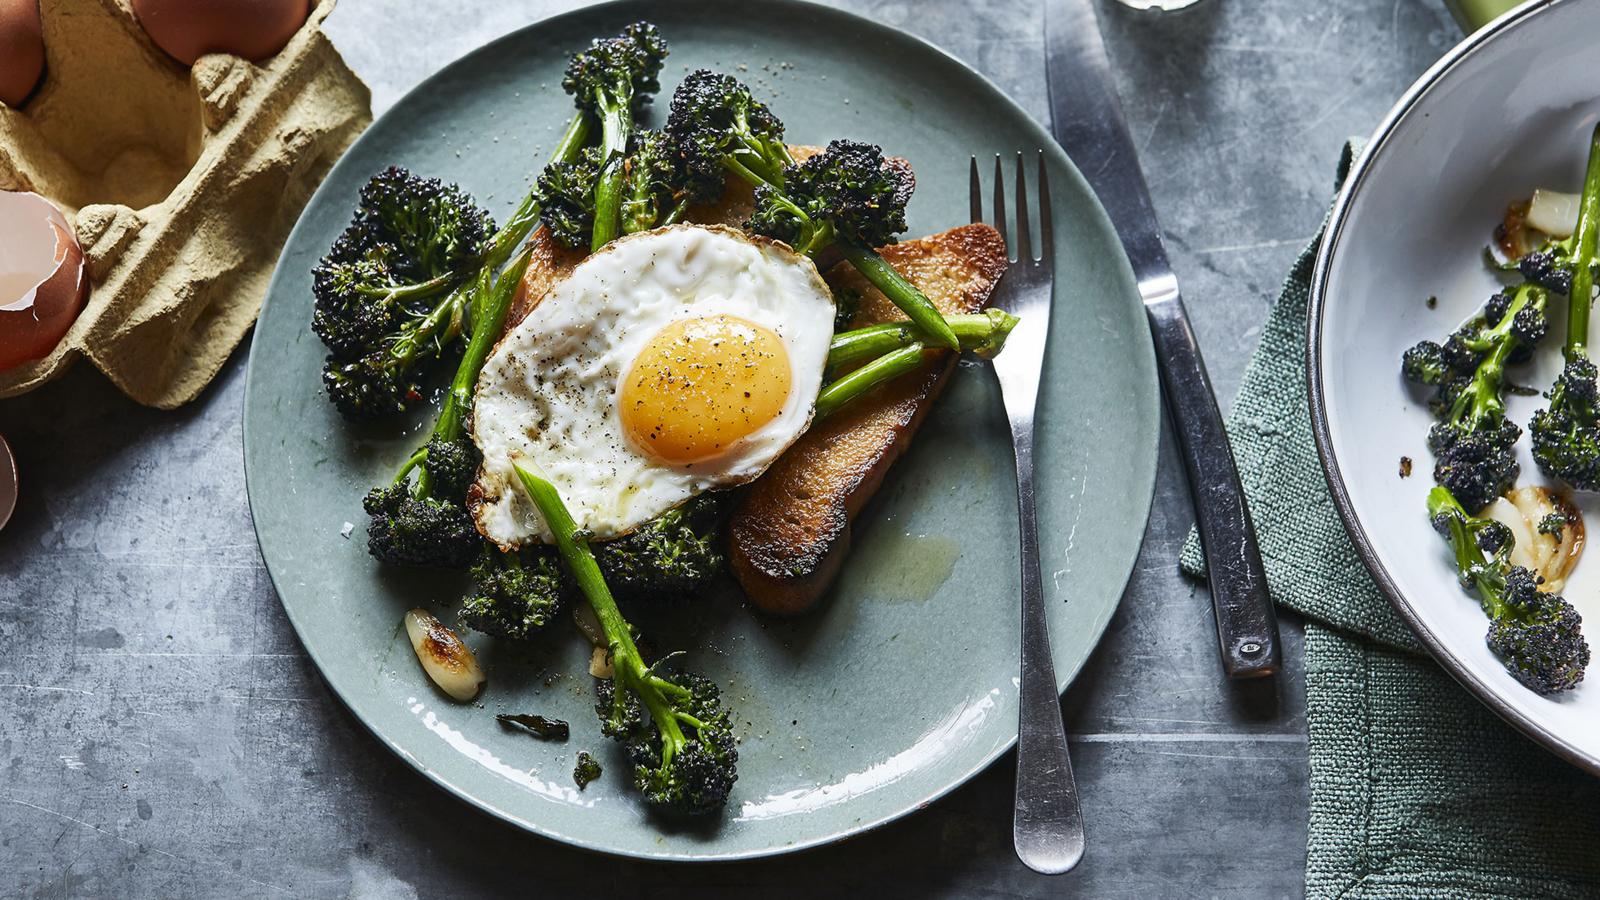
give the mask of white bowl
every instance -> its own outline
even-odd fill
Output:
[[[1404,349],[1422,339],[1441,340],[1501,285],[1480,258],[1507,203],[1540,187],[1579,191],[1591,131],[1600,115],[1600,58],[1593,46],[1600,29],[1600,0],[1553,0],[1523,6],[1451,51],[1410,89],[1379,128],[1353,169],[1336,205],[1316,267],[1310,308],[1308,370],[1313,428],[1336,504],[1366,565],[1394,605],[1444,667],[1506,720],[1572,762],[1600,775],[1600,539],[1600,497],[1578,494],[1593,538],[1563,593],[1583,615],[1597,660],[1584,684],[1564,695],[1543,698],[1518,684],[1485,645],[1486,620],[1474,597],[1458,588],[1445,541],[1430,529],[1425,504],[1433,463],[1424,438],[1431,421],[1422,396],[1400,380],[1399,361]],[[1536,364],[1513,371],[1514,381],[1547,388],[1557,371],[1566,316],[1558,309]],[[1508,412],[1520,426],[1545,402],[1539,397],[1511,397]],[[1543,483],[1523,439],[1521,484]],[[1415,460],[1415,474],[1402,480],[1398,471],[1402,455]]]

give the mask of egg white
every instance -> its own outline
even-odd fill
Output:
[[[620,536],[706,490],[750,481],[763,472],[809,426],[831,339],[835,311],[832,295],[811,261],[780,243],[754,239],[728,227],[676,225],[622,238],[578,264],[500,343],[482,370],[474,405],[473,438],[484,457],[472,504],[479,531],[504,548],[552,540],[544,522],[517,484],[513,461],[532,460],[556,488],[580,526],[599,540]],[[782,339],[790,365],[790,392],[778,415],[713,459],[686,464],[669,463],[642,452],[627,438],[618,409],[619,385],[651,338],[671,322],[719,314],[738,316],[770,329]]]

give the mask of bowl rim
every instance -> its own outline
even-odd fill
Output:
[[[1568,762],[1595,775],[1600,775],[1600,751],[1586,750],[1536,722],[1515,707],[1457,657],[1442,637],[1430,629],[1405,597],[1379,557],[1373,543],[1356,514],[1332,444],[1323,382],[1322,349],[1329,277],[1354,204],[1377,158],[1423,107],[1434,87],[1462,66],[1468,65],[1486,46],[1514,32],[1541,13],[1570,0],[1531,0],[1463,40],[1420,76],[1381,121],[1354,162],[1332,208],[1315,263],[1308,306],[1306,372],[1311,424],[1317,450],[1338,514],[1358,554],[1391,605],[1422,642],[1433,658],[1459,683],[1506,722]]]

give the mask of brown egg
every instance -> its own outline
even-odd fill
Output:
[[[259,62],[282,49],[309,16],[310,0],[133,0],[132,6],[140,24],[158,46],[185,65],[192,65],[202,54],[222,52]]]
[[[38,0],[0,0],[0,103],[15,108],[20,107],[37,85],[43,73],[45,62],[45,51]]]
[[[53,204],[33,192],[0,192],[0,371],[47,356],[68,330],[83,307],[90,286],[84,269],[84,255],[65,217]]]

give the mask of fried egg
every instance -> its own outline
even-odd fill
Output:
[[[473,437],[484,458],[472,499],[474,516],[483,535],[505,548],[552,539],[545,524],[516,482],[513,462],[532,461],[556,487],[580,527],[599,540],[621,536],[704,491],[748,482],[759,475],[809,426],[831,339],[835,312],[831,293],[811,261],[779,243],[751,238],[730,228],[678,225],[622,238],[581,262],[500,343],[482,370],[474,405]]]

